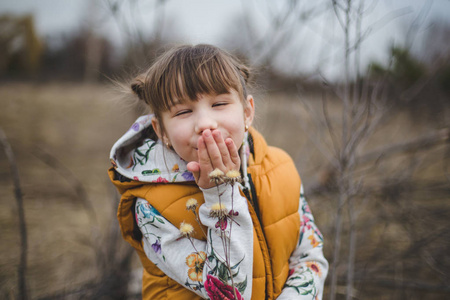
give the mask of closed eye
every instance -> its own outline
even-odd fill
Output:
[[[183,110],[178,112],[174,115],[177,116],[178,116],[186,114],[191,112],[191,110]]]
[[[226,102],[217,102],[219,103],[215,103],[212,105],[213,107],[222,106],[228,105],[228,103]]]

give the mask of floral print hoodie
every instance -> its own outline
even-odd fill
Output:
[[[240,194],[239,190],[245,186],[249,189],[248,178],[244,178],[243,184],[219,184],[217,188],[201,189],[205,202],[197,210],[198,221],[207,228],[204,240],[195,239],[189,234],[190,227],[185,224],[172,224],[144,199],[137,198],[135,208],[135,220],[143,236],[143,246],[146,256],[168,276],[204,299],[252,299],[253,225],[248,209],[247,199]],[[159,141],[154,141],[145,137],[146,130],[150,129],[152,114],[138,118],[128,131],[116,142],[111,150],[110,159],[117,173],[124,178],[142,182],[163,183],[195,181],[192,175],[187,169],[187,163],[174,152],[168,149]],[[313,217],[301,190],[299,202],[299,209],[301,225],[297,246],[289,261],[290,272],[282,292],[277,299],[321,299],[324,283],[328,268],[328,264],[322,253],[323,237],[315,225]],[[246,138],[241,149],[242,170],[245,175],[249,149]],[[217,214],[218,203],[220,209],[223,213]]]

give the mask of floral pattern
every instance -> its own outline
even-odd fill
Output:
[[[207,292],[207,293],[211,300],[236,299],[234,295],[235,294],[236,294],[237,300],[241,300],[242,298],[241,294],[240,293],[236,287],[233,292],[233,287],[229,285],[224,284],[222,281],[215,277],[210,275],[207,275],[207,279],[205,283],[205,288]]]
[[[307,202],[305,198],[303,193],[300,194],[301,206],[301,230],[300,234],[299,245],[303,241],[303,237],[306,231],[314,230],[312,231],[315,233],[307,238],[311,240],[311,244],[315,247],[321,247],[323,244],[323,237],[321,233],[314,222],[314,218]]]
[[[240,261],[235,260],[231,266],[231,275],[222,255],[216,252],[222,245],[213,243],[215,231],[222,226],[226,228],[230,226],[231,222],[235,222],[234,217],[239,217],[243,212],[234,207],[234,210],[227,211],[222,223],[208,215],[207,220],[211,219],[208,242],[208,247],[203,248],[199,251],[192,252],[192,247],[188,243],[184,248],[191,250],[184,257],[184,269],[183,282],[186,288],[212,299],[234,299],[235,292],[237,299],[244,299],[243,295],[248,288],[247,277],[237,277],[240,273],[245,274],[241,269],[241,265],[246,256],[241,256]],[[322,236],[315,226],[313,216],[304,198],[300,205],[301,224],[299,246],[295,255],[300,259],[298,264],[291,269],[283,291],[278,299],[290,299],[299,297],[299,299],[320,299],[323,281],[327,271],[327,266],[312,254],[315,250],[322,248]],[[148,241],[148,249],[163,262],[173,261],[173,254],[168,258],[168,250],[164,248],[163,236],[168,236],[157,230],[163,226],[172,226],[154,207],[144,200],[139,200],[136,205],[136,218],[141,230]],[[234,278],[234,286],[229,283],[232,277]],[[163,266],[155,261],[159,268]],[[206,280],[202,281],[206,272]],[[188,240],[184,238],[180,240]]]
[[[158,140],[153,140],[145,136],[145,130],[151,127],[151,123],[152,115],[147,115],[139,118],[121,138],[116,142],[111,150],[111,163],[116,170],[123,176],[131,178],[136,181],[161,183],[159,182],[179,182],[194,181],[194,177],[187,169],[187,163],[182,159],[173,151],[169,149]],[[132,143],[136,143],[138,140],[141,145],[133,149],[129,147]]]
[[[151,245],[151,249],[157,254],[162,255],[162,259],[165,260],[165,256],[162,253],[161,236],[156,235],[156,234],[150,231],[147,225],[151,226],[155,228],[159,228],[160,227],[154,223],[157,222],[161,224],[165,224],[164,218],[161,215],[155,208],[146,202],[141,202],[136,204],[136,211],[135,216],[136,222],[144,236],[149,240],[154,241]]]
[[[161,170],[159,168],[147,169],[145,167],[150,159],[150,155],[155,149],[157,142],[147,139],[144,144],[144,145],[136,149],[130,158],[130,163],[126,168],[128,169],[132,167],[132,171],[139,165],[145,168],[139,172],[144,176],[152,176],[159,175],[158,178],[150,180],[151,182],[156,183],[163,183],[176,182],[179,175],[181,174],[182,181],[193,181],[195,180],[192,173],[186,170],[181,170],[178,163],[173,164],[171,170],[172,176],[166,174],[162,174]]]
[[[206,242],[194,239],[192,246],[186,238],[180,238],[178,224],[171,224],[153,207],[142,199],[138,199],[135,209],[137,223],[144,237],[143,244],[147,257],[172,279],[204,298],[217,299],[233,299],[235,292],[238,299],[251,299],[251,279],[246,276],[252,267],[253,253],[244,247],[236,247],[236,241],[250,240],[254,237],[252,231],[248,234],[243,230],[252,224],[246,208],[247,202],[244,197],[239,211],[238,201],[228,214],[233,217],[219,222],[214,218],[209,218],[207,213],[202,212],[203,204],[197,211],[203,224],[208,228],[207,234],[209,236]],[[187,171],[186,163],[174,152],[168,149],[159,141],[145,139],[142,145],[132,150],[127,146],[136,141],[136,135],[142,136],[143,130],[151,126],[151,116],[145,116],[136,121],[124,137],[112,147],[111,162],[119,174],[137,181],[161,183],[194,181],[193,174]],[[322,253],[323,237],[314,223],[314,218],[301,192],[299,210],[301,224],[298,245],[290,259],[294,262],[284,289],[278,299],[313,299],[320,296],[327,271],[327,264]],[[225,255],[222,251],[222,241],[216,237],[220,231],[227,232],[224,239],[231,242],[234,238],[234,245],[231,251],[231,272],[227,269]],[[242,161],[250,155],[248,146],[243,148]],[[205,202],[214,203],[218,200],[209,198],[204,190]],[[234,216],[241,226],[234,226]],[[233,228],[233,235],[228,234],[230,226]],[[230,278],[234,278],[234,287],[230,283]]]
[[[187,181],[194,181],[194,177],[192,173],[188,171],[186,171],[182,173],[182,177]]]
[[[320,242],[316,239],[316,235],[315,234],[311,234],[308,238],[309,239],[311,244],[314,248],[319,246],[320,244]]]
[[[189,255],[186,259],[186,264],[187,264],[189,268],[188,273],[189,280],[201,282],[203,279],[203,267],[205,263],[206,257],[206,253],[202,251],[198,252],[200,253],[193,253]]]
[[[197,251],[188,253],[184,256],[185,266],[184,285],[193,291],[206,295],[211,299],[234,299],[235,292],[237,299],[243,299],[243,295],[247,288],[247,278],[236,281],[237,275],[241,273],[241,265],[245,257],[231,265],[231,275],[223,259],[216,251],[217,244],[212,243],[214,230],[208,230],[209,251]],[[303,252],[299,257],[303,261],[291,269],[282,294],[278,299],[292,299],[292,297],[298,297],[306,299],[319,299],[321,295],[321,286],[327,271],[322,261],[310,260],[315,257]],[[144,200],[140,200],[136,206],[136,218],[142,232],[149,242],[149,249],[164,262],[168,260],[162,240],[162,235],[151,229],[163,226],[171,226],[158,211]],[[300,209],[301,215],[301,224],[299,245],[302,246],[297,249],[321,249],[323,238],[314,223],[314,219],[307,203],[303,198]],[[222,223],[215,218],[208,217],[212,220],[212,228],[229,227],[231,222],[242,213],[235,209],[226,213],[227,218],[223,218]],[[234,287],[230,284],[231,276],[235,279]],[[193,250],[189,245],[184,248]],[[206,280],[202,281],[206,272]]]
[[[223,240],[218,236],[219,232],[215,227],[217,219],[204,212],[202,221],[209,229],[206,233],[208,237],[207,241],[196,240],[188,235],[181,235],[181,226],[179,229],[163,218],[159,212],[145,200],[139,198],[136,203],[136,214],[137,222],[144,236],[144,248],[147,256],[164,272],[184,286],[205,298],[216,299],[244,299],[243,295],[247,294],[249,300],[251,291],[248,287],[247,270],[251,268],[252,252],[233,250],[224,254],[223,247]],[[227,222],[228,230],[232,223],[241,224],[246,219],[238,219],[244,216],[247,220],[246,227],[250,229],[246,231],[246,236],[239,232],[242,226],[236,226],[231,237],[228,232],[224,237],[228,244],[234,238],[240,239],[244,236],[246,240],[252,237],[251,220],[250,215],[242,210],[247,207],[246,199],[242,198],[239,202],[234,202],[233,210],[226,210],[223,220]],[[221,195],[229,198],[232,192],[228,190]],[[205,201],[213,202],[204,191]],[[180,266],[180,255],[183,255],[183,262]],[[216,195],[218,191],[214,190],[209,192]],[[178,230],[178,235],[174,234],[173,230]],[[202,212],[201,206],[197,212]],[[180,243],[177,248],[174,243]],[[236,191],[233,195],[240,195]],[[160,223],[159,218],[165,223]],[[225,261],[230,261],[229,266]],[[173,267],[165,269],[169,265]],[[237,240],[234,240],[235,245]]]
[[[146,170],[141,171],[141,174],[145,176],[153,175],[157,175],[161,174],[161,171],[157,168],[154,169]]]
[[[312,297],[309,299],[313,299],[317,296],[317,291],[316,287],[314,283],[314,279],[312,271],[309,269],[305,269],[301,268],[294,271],[291,275],[286,282],[285,287],[291,288],[297,291],[298,294],[304,296],[310,295]]]
[[[161,244],[159,239],[155,241],[156,242],[151,245],[152,249],[156,252],[154,253],[161,254]]]
[[[156,144],[156,142],[152,140],[149,139],[144,143],[146,147],[145,151],[140,150],[142,149],[141,147],[136,149],[135,150],[133,154],[133,163],[134,161],[133,167],[133,171],[138,163],[140,165],[144,165],[148,162],[149,158],[149,153],[152,151]]]
[[[321,289],[319,284],[323,284],[327,271],[326,267],[327,267],[326,261],[318,262],[320,261],[311,260],[314,256],[313,252],[321,251],[323,244],[323,237],[314,222],[314,218],[302,192],[301,194],[301,205],[300,209],[301,223],[300,235],[297,249],[310,249],[309,252],[303,251],[298,251],[300,258],[299,264],[290,270],[288,280],[286,281],[285,288],[288,288],[303,299],[317,299],[321,297]],[[295,296],[286,292],[286,297],[282,299],[289,299]]]
[[[158,183],[166,183],[170,182],[166,179],[162,177],[159,177],[155,180],[151,182]]]
[[[219,281],[224,282],[228,282],[231,280],[231,276],[235,277],[239,272],[241,263],[244,259],[244,257],[238,262],[230,268],[232,270],[232,274],[230,275],[226,265],[221,258],[217,255],[211,242],[212,238],[211,237],[212,233],[210,230],[210,239],[211,251],[208,257],[208,261],[211,269],[208,273],[208,275],[211,275],[211,278],[218,278]],[[244,292],[247,286],[247,278],[245,278],[244,281],[234,284],[239,292]],[[218,299],[224,299],[223,297]],[[205,287],[206,289],[206,282]]]
[[[317,262],[313,261],[309,261],[311,262],[307,262],[306,265],[309,269],[313,271],[317,276],[321,277],[322,275],[321,267],[320,266]]]
[[[149,222],[153,223],[154,219],[158,219],[156,220],[164,224],[163,218],[158,218],[162,216],[161,215],[154,207],[147,203],[143,204],[142,203],[137,206],[137,214],[142,213],[143,217],[152,220]]]

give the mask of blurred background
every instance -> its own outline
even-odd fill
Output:
[[[121,238],[115,216],[118,197],[106,174],[111,146],[145,110],[134,101],[126,100],[113,81],[126,83],[151,64],[155,57],[172,46],[185,43],[211,43],[230,51],[252,67],[254,76],[251,90],[256,99],[257,127],[271,144],[285,149],[293,158],[300,173],[309,203],[325,239],[324,251],[330,264],[324,299],[445,299],[450,297],[450,146],[450,1],[327,0],[309,1],[279,0],[242,1],[170,0],[58,0],[7,0],[0,3],[0,233],[0,299],[139,299],[141,268],[136,255]]]

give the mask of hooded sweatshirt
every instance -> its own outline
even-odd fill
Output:
[[[216,188],[200,189],[195,183],[192,174],[187,170],[186,163],[175,152],[168,149],[160,142],[148,139],[148,132],[151,128],[151,114],[139,118],[126,133],[113,146],[110,157],[113,166],[108,173],[122,196],[117,215],[123,236],[137,251],[144,266],[143,299],[222,299],[226,297],[236,297],[240,299],[311,299],[321,297],[328,266],[322,252],[323,240],[301,191],[300,179],[291,158],[280,149],[268,147],[261,135],[252,128],[241,149],[243,184],[219,184]],[[192,211],[186,210],[186,200],[198,203]],[[136,240],[136,226],[142,234],[142,241]]]

